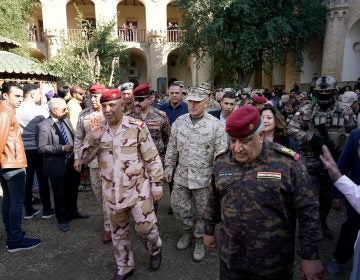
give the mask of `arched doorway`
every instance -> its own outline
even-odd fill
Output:
[[[124,66],[127,70],[127,76],[128,80],[126,81],[130,81],[132,82],[136,85],[137,84],[148,83],[147,74],[147,61],[146,54],[141,49],[133,48],[130,48],[125,50],[128,54],[128,62],[126,66]]]
[[[74,39],[79,36],[80,36],[80,32],[82,27],[81,25],[86,23],[85,22],[81,23],[78,20],[79,16],[77,12],[76,7],[83,15],[85,20],[88,24],[90,28],[96,28],[96,22],[95,7],[94,3],[90,0],[70,0],[66,6],[67,20],[67,24],[68,28],[67,33],[68,38],[70,41]]]
[[[358,20],[350,29],[347,33],[345,37],[344,52],[343,66],[342,73],[342,82],[356,81],[360,74],[360,20]]]
[[[127,42],[146,42],[146,14],[145,7],[142,1],[136,0],[123,0],[118,3],[117,9],[117,15],[118,34],[122,41]]]
[[[188,86],[192,85],[191,72],[189,64],[189,59],[186,59],[186,61],[181,61],[179,53],[175,50],[171,52],[170,52],[167,59],[167,73],[168,81],[176,79],[177,80],[185,81],[184,82],[184,86]]]

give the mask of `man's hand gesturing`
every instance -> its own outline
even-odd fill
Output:
[[[98,117],[92,117],[89,123],[90,135],[92,139],[97,140],[101,139],[102,135],[103,135],[105,130],[104,127],[101,127],[101,123]]]

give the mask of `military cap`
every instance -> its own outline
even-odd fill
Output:
[[[132,90],[134,87],[134,83],[130,82],[128,82],[123,84],[118,88],[122,91],[127,90]]]
[[[242,139],[247,138],[251,136],[257,132],[263,127],[261,117],[259,112],[257,108],[253,106],[246,105],[240,107],[236,110],[232,112],[229,116],[226,121],[226,131],[230,137],[235,138]]]
[[[105,86],[100,84],[95,84],[93,85],[89,88],[90,95],[91,94],[101,94],[105,92],[107,90]]]
[[[134,97],[146,97],[150,95],[150,88],[148,84],[141,84],[135,88],[133,92]]]
[[[73,85],[70,89],[70,93],[72,94],[76,93],[85,94],[86,91],[77,85]]]
[[[182,89],[184,86],[184,82],[182,81],[174,81],[173,84],[181,87]]]
[[[262,96],[256,95],[252,97],[252,101],[258,104],[263,104],[267,102],[266,98]]]
[[[119,89],[107,89],[102,95],[100,99],[100,102],[101,104],[105,102],[116,100],[121,98],[121,93]]]
[[[188,96],[186,100],[195,101],[201,101],[207,97],[208,97],[208,91],[202,88],[198,87],[192,87],[187,91],[188,95]]]

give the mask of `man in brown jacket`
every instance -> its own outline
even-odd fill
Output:
[[[15,116],[15,109],[19,107],[23,99],[23,91],[17,82],[7,82],[2,85],[2,99],[0,103],[0,180],[3,191],[3,201],[2,205],[3,221],[7,235],[7,239],[6,243],[8,252],[14,252],[22,250],[31,249],[37,246],[41,243],[41,239],[26,238],[21,226],[22,218],[22,210],[24,202],[25,188],[25,181],[26,175],[25,168],[27,165],[25,153],[21,135],[20,127]]]

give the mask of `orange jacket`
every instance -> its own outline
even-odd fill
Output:
[[[27,166],[26,156],[21,135],[20,127],[17,120],[15,116],[15,109],[10,105],[3,101],[0,101],[0,169],[9,168],[23,168]]]

